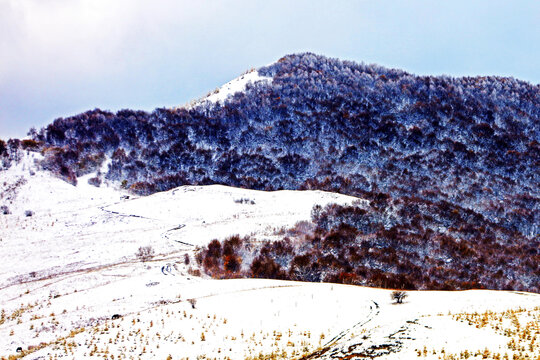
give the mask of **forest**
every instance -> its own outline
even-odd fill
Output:
[[[408,197],[393,199],[385,197],[375,197],[366,205],[360,202],[347,206],[333,204],[323,208],[317,205],[313,208],[311,221],[298,222],[293,228],[281,231],[279,241],[260,241],[250,236],[242,237],[235,235],[220,241],[215,239],[197,253],[197,260],[206,273],[216,278],[234,278],[243,277],[266,278],[318,282],[329,282],[408,290],[451,290],[484,289],[514,290],[540,292],[540,259],[537,239],[530,241],[516,231],[510,231],[491,222],[473,211],[444,202],[439,203]]]

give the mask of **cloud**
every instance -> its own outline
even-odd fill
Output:
[[[10,21],[8,31],[0,36],[4,55],[0,79],[19,78],[38,78],[42,80],[63,79],[75,76],[91,76],[103,70],[102,60],[115,56],[115,50],[125,34],[125,25],[122,21],[129,20],[129,16],[124,18],[120,16],[122,8],[122,2],[95,0],[91,1],[87,0],[70,1],[66,0],[21,0],[10,0],[3,6],[8,8]]]

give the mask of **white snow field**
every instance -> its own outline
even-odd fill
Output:
[[[89,176],[80,178],[76,187],[37,169],[33,161],[40,155],[30,153],[18,164],[0,173],[0,205],[7,205],[12,214],[0,215],[0,358],[51,359],[63,358],[72,359],[236,359],[403,359],[516,358],[538,359],[540,355],[540,294],[492,291],[443,292],[439,291],[410,292],[403,304],[393,304],[388,290],[343,285],[254,279],[215,280],[193,275],[197,267],[193,255],[196,247],[235,234],[252,234],[258,239],[275,239],[277,230],[309,219],[312,205],[363,201],[352,197],[318,191],[289,191],[263,192],[219,186],[187,186],[145,197],[136,197],[106,182],[99,188],[87,184]],[[150,245],[156,255],[145,263],[135,255],[139,247]],[[32,210],[33,216],[25,216],[25,210]]]

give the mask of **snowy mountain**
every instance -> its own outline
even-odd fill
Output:
[[[294,247],[284,242],[274,246],[239,248],[230,276],[250,276],[315,281],[328,281],[382,287],[417,289],[459,289],[482,288],[539,292],[540,276],[540,200],[539,177],[540,155],[540,87],[511,78],[486,77],[466,78],[415,76],[402,71],[326,58],[311,54],[288,55],[271,65],[250,71],[187,108],[158,109],[151,113],[123,109],[116,114],[96,109],[67,119],[58,119],[43,129],[31,132],[32,139],[7,142],[1,151],[8,160],[19,148],[42,153],[41,167],[75,185],[82,180],[97,186],[106,179],[142,196],[186,185],[223,185],[258,190],[323,190],[366,199],[367,203],[318,210],[310,219],[309,232],[296,237]],[[221,278],[225,259],[205,256],[208,270]],[[288,253],[276,262],[272,260],[284,245]]]
[[[287,55],[274,64],[250,71],[184,107],[147,112],[124,110],[114,113],[97,109],[57,120],[40,130],[31,129],[28,139],[0,142],[0,359],[104,358],[109,359],[350,359],[354,358],[503,359],[540,358],[540,200],[540,87],[511,78],[487,77],[463,78],[417,76],[401,71],[308,54]],[[407,293],[402,305],[391,298],[394,289]]]
[[[530,238],[538,234],[540,206],[539,198],[540,120],[540,87],[511,78],[486,77],[464,78],[417,76],[398,70],[331,59],[311,54],[285,56],[274,64],[249,72],[188,108],[158,109],[151,113],[128,110],[113,113],[97,109],[68,118],[56,120],[48,126],[31,134],[37,144],[27,143],[26,147],[35,147],[45,154],[44,167],[74,184],[79,176],[95,172],[107,158],[113,161],[96,179],[106,178],[120,182],[139,194],[148,194],[184,185],[220,184],[260,190],[301,189],[319,189],[368,198],[384,195],[394,199],[406,197],[437,203],[447,202],[463,209],[470,209],[489,221]]]

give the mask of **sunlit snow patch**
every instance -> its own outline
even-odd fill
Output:
[[[201,99],[194,101],[185,107],[190,108],[210,103],[223,103],[228,97],[233,95],[238,92],[244,92],[248,83],[255,83],[261,81],[267,82],[272,80],[272,77],[260,76],[257,70],[253,70],[229,82],[217,89],[213,92],[207,96]]]

